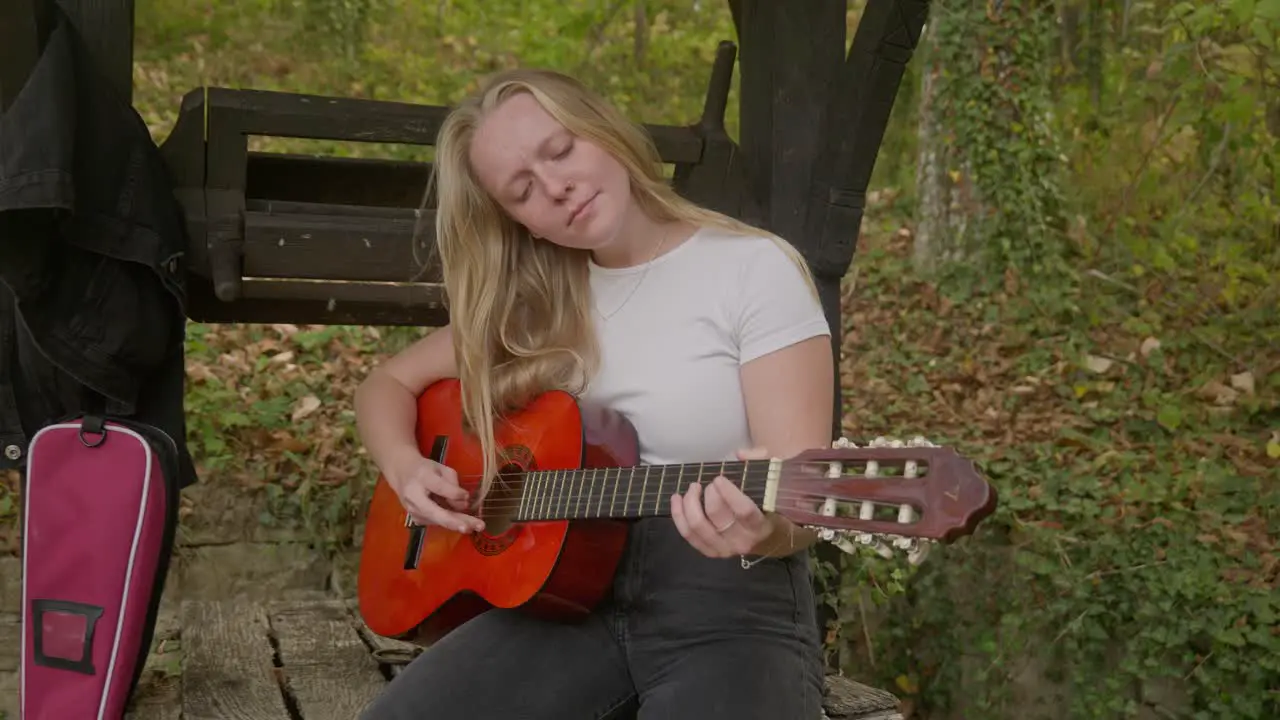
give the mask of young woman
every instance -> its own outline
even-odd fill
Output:
[[[804,262],[787,242],[688,202],[670,190],[651,140],[612,106],[571,78],[550,71],[518,70],[498,74],[452,112],[439,133],[436,166],[438,248],[450,305],[450,323],[379,366],[355,396],[359,431],[372,457],[415,521],[470,532],[484,528],[453,470],[423,458],[414,442],[415,397],[438,378],[460,378],[465,413],[487,453],[492,452],[494,419],[549,388],[573,391],[582,403],[621,410],[637,428],[645,465],[786,456],[831,443],[833,370],[828,327]],[[635,521],[610,596],[584,623],[546,623],[514,611],[491,610],[454,631],[409,664],[365,712],[367,720],[578,719],[637,717],[647,720],[806,720],[819,717],[822,676],[806,547],[814,537],[777,514],[766,515],[731,483],[720,477],[702,489],[695,484],[670,497],[671,517]]]

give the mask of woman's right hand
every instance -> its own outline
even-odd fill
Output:
[[[472,515],[447,509],[440,502],[456,510],[466,510],[468,502],[468,492],[460,486],[456,473],[453,469],[424,457],[414,448],[410,448],[390,465],[385,474],[388,483],[396,493],[409,516],[418,524],[424,526],[434,524],[462,533],[483,530],[484,522]]]

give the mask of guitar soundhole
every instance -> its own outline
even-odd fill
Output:
[[[511,462],[502,466],[487,496],[481,504],[479,516],[486,524],[484,532],[470,534],[476,551],[487,556],[502,552],[514,542],[517,536],[513,521],[517,513],[522,490],[524,473],[528,467]],[[517,449],[507,447],[504,460],[531,460],[531,455],[526,448],[523,454]]]

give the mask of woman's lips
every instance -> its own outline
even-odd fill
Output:
[[[571,226],[575,222],[587,212],[592,207],[595,200],[599,193],[596,193],[576,209],[570,216],[567,224]]]

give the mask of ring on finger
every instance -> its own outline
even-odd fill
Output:
[[[737,521],[735,517],[722,527],[717,528],[717,533],[723,533],[735,525]]]

